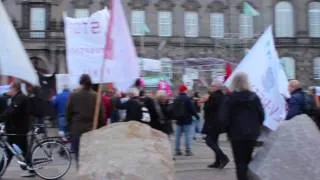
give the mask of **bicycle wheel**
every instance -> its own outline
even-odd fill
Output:
[[[4,148],[2,147],[0,147],[0,177],[2,177],[6,170],[8,163],[8,159],[7,154]]]
[[[32,152],[31,161],[32,167],[37,175],[42,178],[45,179],[49,180],[58,179],[62,177],[69,171],[71,164],[71,156],[69,152],[61,142],[56,140],[49,139],[43,141],[36,145]]]

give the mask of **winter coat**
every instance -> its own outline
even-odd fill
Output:
[[[288,107],[288,111],[287,115],[286,120],[289,120],[298,115],[300,115],[304,113],[304,91],[303,93],[302,89],[297,89],[291,93],[291,97],[287,100]]]
[[[89,131],[92,130],[93,126],[93,121],[95,110],[96,105],[97,93],[92,90],[82,89],[81,89],[71,94],[67,107],[67,114],[68,129],[70,130],[71,134],[75,136],[79,136],[84,133]],[[100,106],[100,110],[98,120],[98,127],[102,127],[106,124],[104,116],[104,109],[101,102]]]
[[[138,97],[133,97],[135,98],[131,98],[127,101],[123,103],[120,102],[117,106],[118,109],[126,110],[126,116],[124,121],[126,122],[131,121],[137,121],[142,122],[142,116],[141,105],[140,101]]]
[[[227,129],[228,135],[231,140],[255,140],[259,137],[261,129],[263,124],[264,118],[264,110],[260,100],[258,96],[254,92],[246,91],[240,92],[233,92],[228,98],[227,102],[226,107],[223,112],[224,117],[227,124]]]
[[[199,116],[194,105],[193,99],[188,96],[184,93],[180,93],[180,95],[175,99],[177,100],[184,101],[187,114],[186,114],[184,118],[179,119],[175,119],[177,120],[177,125],[188,125],[192,124],[193,118],[194,115],[198,120],[199,118]],[[174,112],[174,109],[173,110]]]
[[[11,103],[8,107],[0,116],[0,118],[1,122],[5,122],[6,128],[7,133],[11,133],[26,134],[29,130],[29,115],[30,115],[28,107],[28,98],[20,92],[19,91],[16,95],[11,98]]]
[[[67,104],[70,96],[70,92],[68,90],[64,90],[62,93],[58,94],[54,100],[53,99],[53,104],[57,113],[58,117],[65,117]]]
[[[207,101],[204,106],[204,117],[205,121],[203,129],[203,134],[218,133],[223,131],[222,123],[222,119],[220,118],[220,114],[223,106],[225,102],[225,96],[222,91],[218,91],[211,93]]]

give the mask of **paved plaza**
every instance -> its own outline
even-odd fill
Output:
[[[225,136],[220,137],[220,143],[223,150],[230,157],[231,161],[226,167],[226,168],[222,170],[210,169],[207,168],[207,165],[213,162],[213,153],[208,148],[205,144],[203,140],[198,140],[194,142],[194,156],[190,157],[181,156],[177,158],[175,162],[176,166],[176,180],[235,180],[235,172],[234,165],[231,154],[232,154],[231,149],[229,144],[226,140]],[[28,178],[24,178],[20,178],[20,174],[21,172],[18,165],[17,165],[15,160],[13,160],[10,166],[5,174],[2,179],[7,180],[23,180]],[[74,164],[73,165],[68,173],[63,179],[68,180],[76,180],[76,170]],[[30,178],[28,179],[40,179],[38,178]]]

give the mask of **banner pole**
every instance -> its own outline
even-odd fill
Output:
[[[109,19],[106,35],[106,44],[103,62],[101,67],[100,74],[100,79],[101,81],[99,85],[98,84],[98,89],[96,99],[95,109],[93,121],[93,130],[97,129],[98,127],[98,123],[101,105],[102,95],[102,84],[104,73],[104,68],[106,59],[111,57],[112,49],[111,50],[112,43],[110,39],[111,35],[111,31],[113,22],[113,0],[111,0],[110,3],[110,8],[111,12],[110,17],[110,21]]]

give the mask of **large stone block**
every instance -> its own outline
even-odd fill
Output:
[[[289,121],[284,122],[277,131],[271,133],[265,142],[264,147],[259,151],[258,151],[250,165],[251,180],[320,180],[320,132],[312,120],[304,114]]]
[[[80,160],[79,179],[84,180],[173,180],[174,178],[175,172],[170,142],[169,141],[168,136],[159,131],[155,130],[144,124],[136,122],[128,122],[126,123],[119,123],[113,124],[108,127],[89,132],[83,135],[81,139],[80,154]]]

